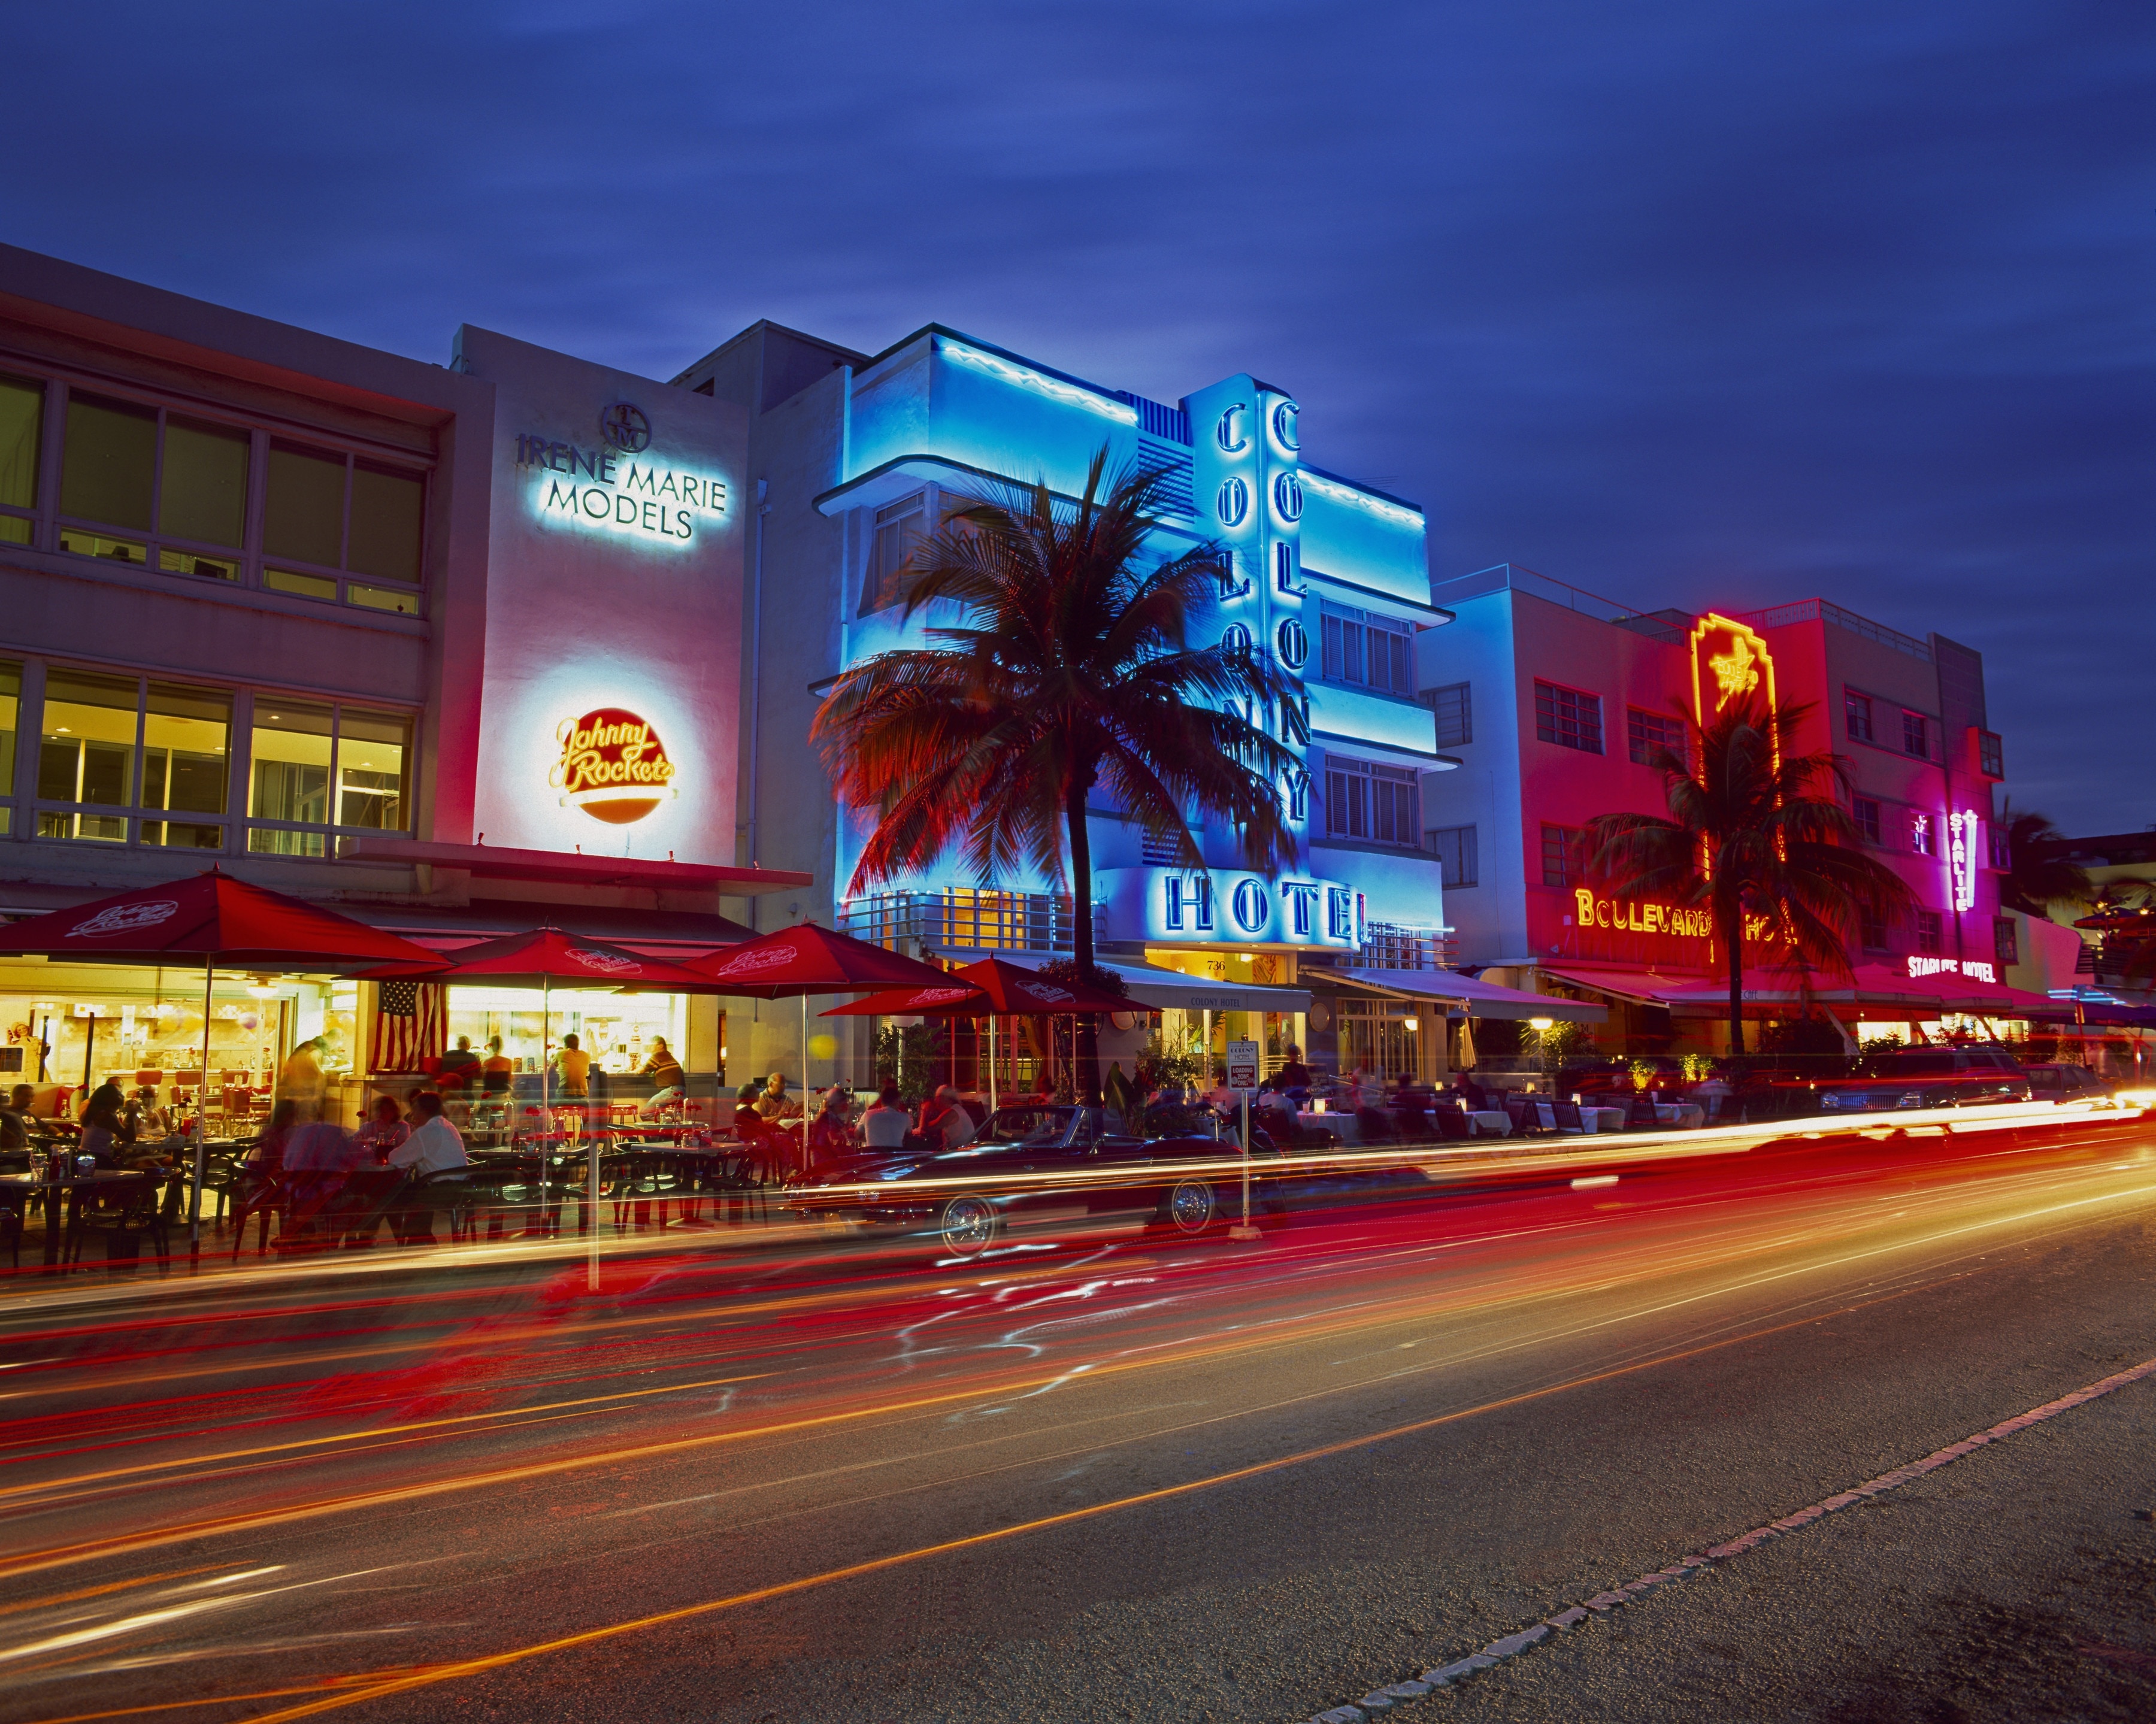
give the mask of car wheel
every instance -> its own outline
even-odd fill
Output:
[[[1179,1234],[1194,1238],[1205,1233],[1217,1219],[1217,1205],[1212,1186],[1203,1179],[1188,1178],[1177,1183],[1163,1200],[1163,1208],[1165,1218]]]
[[[982,1255],[993,1245],[1001,1230],[1001,1219],[988,1199],[972,1196],[958,1196],[947,1201],[939,1217],[938,1234],[943,1249],[950,1256],[968,1258]]]

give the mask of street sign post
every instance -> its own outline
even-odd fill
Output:
[[[1260,1237],[1250,1219],[1251,1175],[1250,1171],[1250,1114],[1252,1098],[1259,1083],[1259,1049],[1256,1041],[1230,1041],[1226,1047],[1228,1086],[1240,1093],[1242,1135],[1241,1219],[1229,1230],[1231,1239],[1255,1240]]]

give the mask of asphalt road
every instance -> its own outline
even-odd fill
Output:
[[[580,1257],[275,1265],[237,1277],[13,1285],[0,1309],[0,1721],[148,1716],[218,1723],[347,1712],[356,1720],[1301,1720],[1445,1662],[1595,1594],[2156,1355],[2156,1131],[2116,1125],[2056,1132],[1783,1146],[1575,1191],[1566,1183],[1334,1205],[1251,1244],[1163,1241],[1135,1231],[1022,1241],[990,1262],[955,1266],[894,1241],[667,1234],[608,1256],[593,1292]],[[2156,1523],[2155,1377],[1644,1599],[1401,1711],[1407,1717],[2118,1718],[2156,1716]]]

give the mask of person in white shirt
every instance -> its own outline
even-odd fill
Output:
[[[876,1101],[863,1115],[858,1125],[865,1146],[870,1149],[901,1149],[913,1123],[910,1112],[901,1102],[899,1088],[894,1082],[884,1085]]]
[[[460,1133],[442,1114],[443,1103],[439,1093],[421,1090],[411,1098],[411,1118],[415,1122],[409,1136],[388,1153],[388,1166],[406,1170],[415,1179],[470,1165]]]

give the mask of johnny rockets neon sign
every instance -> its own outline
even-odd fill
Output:
[[[562,805],[577,807],[596,819],[612,824],[628,824],[644,818],[675,793],[675,769],[652,726],[639,716],[620,709],[601,708],[561,722],[556,734],[562,752],[548,777]]]

